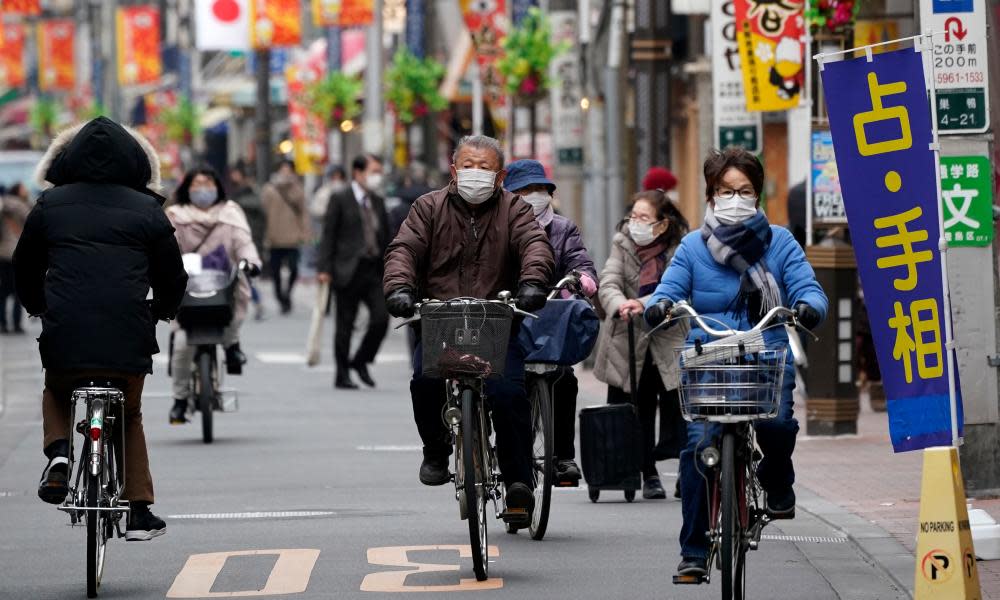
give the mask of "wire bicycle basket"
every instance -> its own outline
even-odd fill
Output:
[[[445,378],[468,377],[485,378],[504,375],[513,314],[511,307],[500,303],[475,300],[450,300],[452,301],[426,303],[419,308],[422,334],[422,372],[423,376]]]
[[[708,343],[676,349],[681,372],[680,385],[681,413],[687,421],[703,420],[725,422],[732,422],[772,418],[776,416],[780,405],[787,349],[784,345]]]

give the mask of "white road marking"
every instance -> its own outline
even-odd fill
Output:
[[[382,452],[409,452],[422,450],[422,446],[414,445],[362,445],[355,448],[359,451]]]
[[[284,518],[309,517],[317,517],[335,515],[336,513],[332,511],[260,511],[257,512],[204,513],[173,515],[167,515],[171,519],[196,519],[200,520],[209,519],[261,519]]]

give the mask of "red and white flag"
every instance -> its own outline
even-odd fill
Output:
[[[198,50],[250,50],[250,30],[248,0],[195,0],[196,42]]]

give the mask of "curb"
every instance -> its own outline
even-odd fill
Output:
[[[810,490],[800,487],[800,496],[797,506],[831,527],[842,532],[866,559],[882,571],[884,575],[909,597],[913,598],[914,555],[889,533],[877,525],[815,494]]]

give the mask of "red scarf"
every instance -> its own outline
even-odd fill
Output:
[[[647,246],[637,246],[637,255],[641,264],[639,278],[639,297],[651,294],[659,283],[667,266],[668,241],[666,235],[661,235]]]

